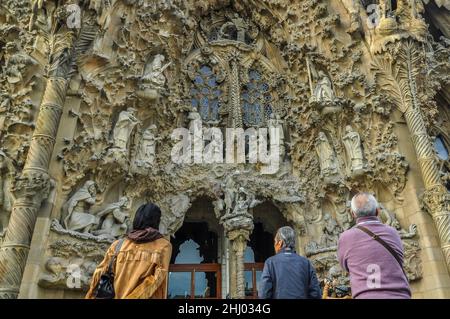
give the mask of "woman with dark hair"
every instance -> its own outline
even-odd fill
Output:
[[[159,207],[152,203],[148,203],[139,207],[134,218],[133,225],[133,230],[129,233],[125,239],[115,241],[108,250],[103,261],[97,267],[93,275],[90,288],[85,298],[96,299],[96,291],[100,278],[103,274],[107,273],[110,262],[116,253],[115,265],[112,265],[114,276],[114,290],[116,299],[132,298],[147,299],[163,299],[167,298],[167,276],[171,255],[172,248],[170,242],[163,237],[158,231],[161,215]]]

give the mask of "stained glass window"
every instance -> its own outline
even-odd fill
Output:
[[[443,160],[447,160],[449,157],[449,155],[442,138],[439,136],[437,137],[436,138],[434,143],[435,147],[435,148],[440,159],[441,158]]]
[[[260,126],[266,122],[272,112],[272,104],[271,106],[272,99],[269,90],[269,86],[262,78],[260,74],[257,70],[249,70],[249,81],[243,88],[241,98],[242,98],[243,112],[243,122],[246,127],[253,126]]]
[[[219,119],[219,96],[221,95],[221,91],[218,85],[216,77],[210,67],[205,65],[201,67],[199,71],[196,73],[190,93],[192,106],[195,107],[204,121],[215,121]]]

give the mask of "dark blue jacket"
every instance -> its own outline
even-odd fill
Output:
[[[287,250],[283,250],[275,255],[267,259],[265,263],[261,278],[260,288],[258,292],[259,298],[264,299],[320,299],[322,295],[320,286],[314,268],[311,263],[307,258],[300,256],[293,251]]]

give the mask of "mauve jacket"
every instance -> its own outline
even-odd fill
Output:
[[[160,238],[151,242],[145,243],[136,243],[126,238],[116,258],[114,285],[116,299],[163,299],[167,298],[167,276],[171,255],[172,246],[170,242],[164,238]],[[93,275],[90,288],[85,298],[94,298],[94,291],[102,274],[106,272],[110,261],[114,254],[114,250],[119,241],[115,241],[108,250],[103,261],[97,267]]]
[[[352,297],[358,299],[407,299],[411,297],[409,284],[398,262],[386,248],[366,233],[356,228],[351,228],[340,235],[338,246],[338,258],[342,268],[349,272],[352,293]],[[395,229],[380,222],[376,216],[358,218],[357,223],[366,228],[378,236],[388,244],[400,257],[403,261],[403,247],[401,239],[398,233]]]
[[[258,294],[260,299],[321,299],[322,294],[315,270],[310,261],[306,258],[297,254],[293,251],[287,250],[281,250],[280,252],[266,260],[261,278]]]

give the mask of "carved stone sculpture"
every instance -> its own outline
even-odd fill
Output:
[[[233,40],[245,43],[245,36],[249,26],[237,13],[233,17],[229,17],[231,21],[229,21],[223,24],[220,28],[219,32],[220,38],[225,39]]]
[[[337,174],[338,170],[335,154],[333,149],[328,140],[324,132],[319,132],[318,138],[316,140],[316,151],[319,158],[320,167],[321,175],[324,177],[328,177]]]
[[[129,228],[129,215],[127,211],[129,204],[129,200],[125,195],[119,199],[119,202],[108,205],[105,209],[101,211],[96,214],[98,218],[100,218],[101,225],[100,229],[92,232],[95,236],[102,236],[114,238],[118,238],[126,234]]]
[[[350,26],[348,32],[351,33],[356,31],[360,29],[360,16],[359,18],[360,2],[357,0],[341,0],[342,4],[344,5],[350,16],[351,25]]]
[[[234,203],[237,191],[237,188],[232,175],[229,175],[225,180],[225,184],[223,185],[225,213],[226,214],[230,214],[230,213],[233,208]]]
[[[389,211],[381,204],[380,205],[380,216],[382,220],[385,224],[390,226],[396,229],[402,239],[410,239],[416,237],[417,233],[417,225],[413,224],[409,226],[408,230],[403,229],[400,224],[395,214]]]
[[[90,212],[90,207],[95,204],[96,194],[96,189],[95,182],[89,180],[69,199],[65,206],[67,214],[64,220],[64,224],[66,229],[83,233],[90,233],[99,224],[99,218]]]
[[[158,138],[156,136],[157,128],[155,125],[151,125],[143,132],[136,157],[135,163],[138,168],[143,168],[147,169],[150,168],[154,161],[156,148],[156,142]]]
[[[62,258],[58,257],[51,257],[46,261],[45,266],[46,273],[42,274],[39,279],[39,285],[42,287],[54,287],[63,286],[67,285],[66,267],[67,261]]]
[[[329,78],[323,71],[319,71],[318,74],[318,80],[316,86],[314,90],[314,101],[319,102],[332,101],[335,99],[335,95],[332,88],[332,84],[330,79]]]
[[[163,73],[166,68],[172,63],[170,61],[164,65],[162,64],[165,60],[165,56],[161,54],[157,54],[151,61],[147,62],[141,79],[142,79],[143,84],[155,89],[160,89],[164,87],[166,79]]]
[[[15,44],[9,43],[12,45],[7,45],[6,51],[12,54],[7,61],[6,70],[6,78],[9,83],[14,84],[25,80],[25,73],[28,68],[37,64],[37,62],[28,55],[23,53],[17,53],[18,49]]]
[[[176,195],[167,195],[164,205],[165,208],[162,212],[160,227],[160,232],[165,235],[172,235],[180,228],[183,223],[185,214],[191,205],[190,198],[185,194],[180,194]]]
[[[345,131],[346,134],[343,137],[343,141],[345,148],[347,156],[348,161],[350,165],[351,174],[356,175],[363,172],[364,165],[363,160],[364,157],[361,145],[361,140],[359,134],[353,130],[351,126],[347,124]]]
[[[337,244],[340,233],[342,233],[342,229],[329,213],[324,214],[324,224],[322,229],[323,233],[320,240],[320,244],[322,248],[326,248],[333,247],[337,246]]]
[[[139,80],[139,88],[136,93],[141,98],[148,100],[157,100],[164,91],[166,80],[164,73],[165,69],[170,66],[171,62],[169,62],[164,65],[165,56],[161,54],[157,54],[145,64],[143,72],[141,77]]]
[[[276,128],[278,132],[279,139],[278,141],[279,145],[279,149],[280,159],[283,160],[285,155],[285,145],[284,126],[283,128],[284,121],[282,120],[281,119],[279,115],[272,113],[271,114],[267,124],[268,125],[269,133],[270,135],[270,129],[272,128]]]
[[[14,168],[11,160],[4,152],[0,150],[0,233],[3,233],[5,228],[7,227],[9,216],[13,203],[14,197],[11,191],[12,174],[14,174]]]
[[[321,278],[335,276],[336,250],[332,233],[323,225],[322,212],[330,212],[344,230],[352,225],[342,203],[358,190],[373,192],[411,224],[400,225],[393,215],[388,223],[399,231],[405,248],[404,266],[410,280],[421,280],[413,286],[414,297],[450,297],[450,277],[443,275],[442,267],[450,265],[449,173],[441,171],[430,136],[441,134],[449,150],[450,115],[444,110],[449,101],[449,36],[442,19],[443,2],[398,1],[380,0],[381,20],[369,26],[370,14],[355,0],[310,1],[139,1],[75,1],[80,8],[80,26],[69,28],[67,18],[77,13],[73,1],[32,0],[30,9],[25,0],[4,0],[0,6],[0,56],[2,76],[0,80],[0,145],[14,165],[0,164],[1,219],[5,229],[0,248],[0,298],[47,297],[51,288],[57,296],[82,297],[82,292],[67,287],[70,265],[80,266],[82,288],[115,237],[106,234],[121,223],[110,209],[101,219],[95,212],[108,208],[105,200],[124,193],[133,203],[156,202],[162,209],[161,232],[176,236],[192,200],[213,201],[215,212],[205,206],[227,230],[227,241],[219,235],[219,248],[230,242],[224,272],[231,297],[245,297],[244,252],[253,227],[252,214],[272,205],[297,229],[299,247],[309,242],[307,252],[318,267]],[[188,120],[204,118],[204,127],[235,128],[263,127],[281,116],[288,158],[276,174],[262,176],[259,164],[181,165],[170,161],[170,135],[175,128],[186,127],[185,113],[189,106],[195,109]],[[92,193],[73,201],[73,215],[84,214],[82,219],[99,218],[86,229],[72,230],[64,223],[68,213],[64,200],[70,190],[69,199],[88,178],[96,182],[98,202],[106,207],[91,207],[95,197]],[[143,126],[121,113],[125,106],[133,106]],[[248,196],[264,200],[265,204],[253,211]],[[428,258],[422,272],[422,258],[436,255],[439,244],[445,258]],[[279,219],[262,219],[263,226],[279,227]],[[158,126],[157,139],[145,130],[151,123]],[[48,224],[37,216],[54,217],[48,231]],[[227,176],[238,169],[240,173],[228,181]],[[214,185],[220,185],[222,193],[215,195]],[[47,258],[64,258],[52,261],[46,269]],[[351,122],[352,132],[342,129]],[[319,130],[327,134],[316,140]],[[53,190],[49,175],[57,182]],[[39,268],[35,256],[42,256]]]
[[[135,126],[140,122],[135,116],[135,109],[129,108],[121,112],[117,121],[115,125],[113,133],[113,137],[114,147],[119,149],[126,152],[129,139]]]

